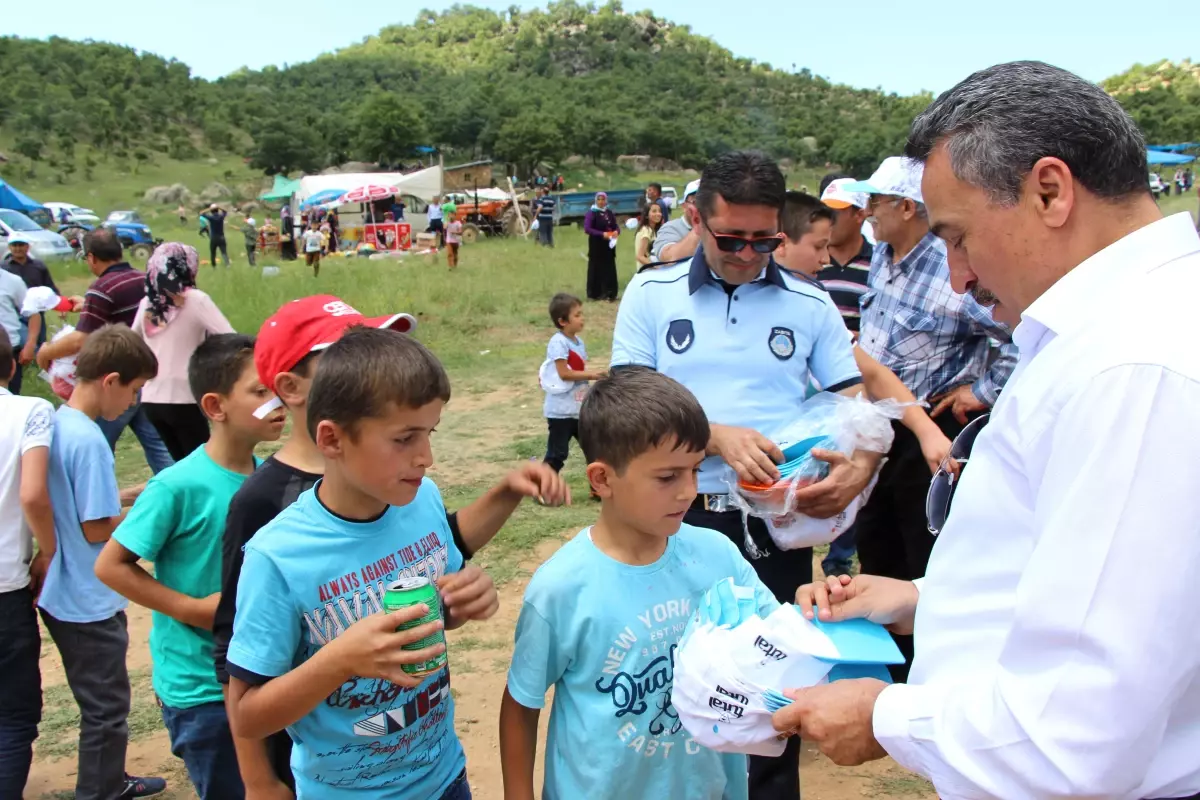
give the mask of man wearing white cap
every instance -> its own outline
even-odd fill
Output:
[[[660,262],[670,262],[692,257],[700,243],[699,233],[693,226],[691,217],[695,196],[700,186],[700,179],[687,183],[681,203],[681,214],[679,218],[664,223],[658,232],[652,247],[651,255],[654,260]]]
[[[991,407],[1015,365],[1017,352],[1008,329],[994,320],[990,311],[970,296],[952,291],[945,245],[930,229],[921,188],[923,164],[905,157],[887,157],[869,180],[841,185],[843,192],[865,192],[877,241],[868,280],[870,290],[862,296],[859,347],[896,374],[920,402],[935,402],[931,415],[950,440],[956,436],[971,417]],[[858,552],[863,573],[906,580],[922,578],[935,541],[927,526],[924,501],[932,475],[915,436],[897,423],[893,445],[868,504],[860,511],[856,523]],[[911,634],[895,637],[908,662],[891,670],[898,682],[907,678],[913,648]],[[1003,342],[999,355],[994,354],[990,339]]]

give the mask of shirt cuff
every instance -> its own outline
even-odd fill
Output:
[[[872,721],[874,736],[879,743],[895,761],[909,770],[929,777],[922,756],[918,734],[928,734],[931,727],[930,705],[937,701],[929,687],[907,684],[894,684],[881,691],[874,705]]]
[[[999,390],[991,380],[986,376],[984,376],[971,385],[971,390],[976,399],[990,407],[993,406],[998,398]]]

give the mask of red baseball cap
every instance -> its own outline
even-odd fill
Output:
[[[418,322],[412,315],[404,313],[368,318],[339,298],[329,295],[319,295],[298,299],[287,303],[265,321],[258,332],[254,352],[255,365],[261,382],[271,391],[275,392],[275,376],[293,368],[310,353],[322,350],[337,341],[347,328],[357,325],[378,328],[387,328],[410,334],[416,327]],[[256,416],[262,418],[283,404],[277,397],[256,409]]]

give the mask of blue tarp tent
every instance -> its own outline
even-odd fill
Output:
[[[1158,150],[1148,149],[1147,152],[1148,163],[1152,165],[1156,164],[1165,165],[1171,165],[1187,163],[1191,162],[1195,160],[1194,156],[1181,155]]]
[[[36,211],[42,208],[41,204],[25,195],[0,178],[0,208],[12,209],[25,213]]]
[[[1155,145],[1148,145],[1149,150],[1155,150],[1181,153],[1188,150],[1200,148],[1200,144],[1196,143],[1176,143],[1178,144]]]

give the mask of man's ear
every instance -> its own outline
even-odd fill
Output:
[[[586,474],[592,489],[600,498],[607,499],[612,497],[612,480],[617,477],[616,472],[610,465],[602,461],[596,461],[588,464],[586,468]]]
[[[348,434],[340,425],[330,420],[321,420],[313,433],[313,439],[318,449],[326,459],[338,459],[342,454],[344,441]]]
[[[1043,157],[1033,165],[1023,187],[1025,199],[1031,201],[1035,211],[1047,227],[1058,228],[1066,223],[1073,208],[1075,183],[1069,167],[1060,159],[1052,157]]]

